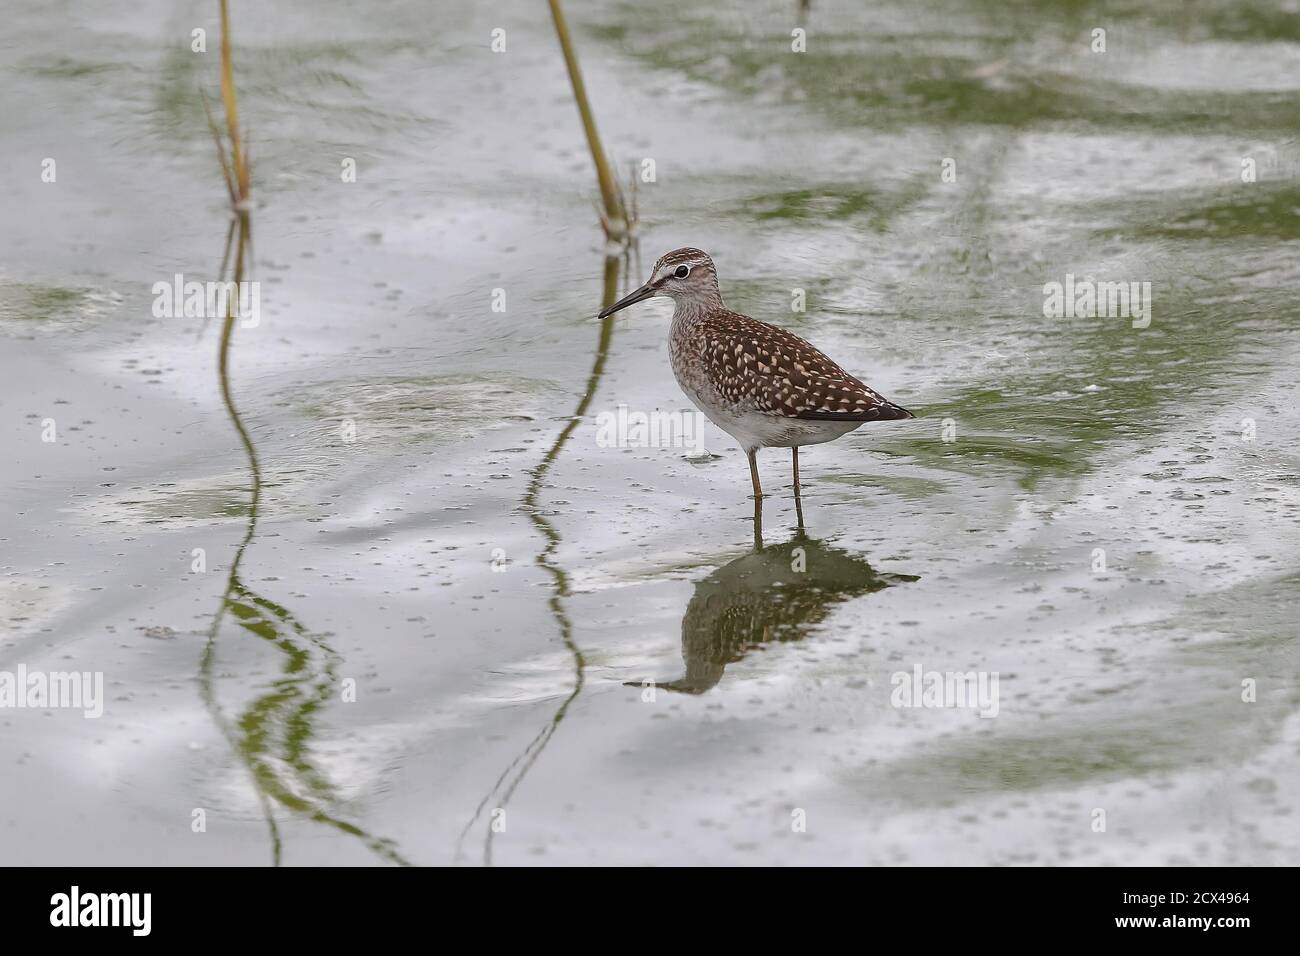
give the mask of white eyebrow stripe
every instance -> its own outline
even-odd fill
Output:
[[[679,261],[662,265],[655,272],[655,276],[670,274],[680,267],[684,265],[693,270],[705,264],[703,260],[692,260],[690,261]]]

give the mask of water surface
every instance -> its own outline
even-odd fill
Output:
[[[1297,864],[1300,439],[1300,9],[1292,2],[1119,3],[939,3],[812,3],[806,54],[789,51],[797,3],[570,3],[568,13],[607,147],[622,167],[653,157],[658,181],[639,188],[641,264],[608,260],[591,202],[596,186],[545,4],[392,3],[372,17],[343,2],[234,4],[235,65],[254,158],[253,276],[262,283],[262,323],[234,333],[230,382],[260,466],[255,476],[220,395],[213,324],[152,316],[154,281],[216,276],[228,224],[224,191],[197,90],[216,90],[216,55],[190,52],[190,30],[204,26],[216,51],[216,3],[4,5],[0,142],[0,380],[8,506],[0,515],[0,666],[103,671],[107,712],[0,710],[0,822],[5,863],[382,864],[770,863]],[[686,408],[666,361],[667,304],[656,300],[602,324],[592,316],[664,251],[689,243],[714,254],[729,306],[802,333],[919,418],[869,427],[802,455],[804,529],[798,528],[783,454],[761,455],[767,499],[758,549],[744,457],[721,431],[707,432],[707,450],[600,447],[596,417],[621,403],[644,411]],[[1150,327],[1119,318],[1044,319],[1043,286],[1067,275],[1152,283]],[[891,676],[923,669],[999,673],[999,713],[891,707]],[[508,31],[504,55],[489,50],[494,27]],[[40,181],[43,158],[57,159],[57,182]]]

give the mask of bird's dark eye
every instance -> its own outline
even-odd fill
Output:
[[[685,265],[681,265],[674,271],[674,275],[678,278],[686,278],[689,273],[689,267]]]

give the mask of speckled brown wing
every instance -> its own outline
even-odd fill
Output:
[[[913,418],[912,412],[890,402],[843,369],[814,346],[786,330],[730,311],[711,315],[700,330],[705,359],[712,382],[728,401],[750,405],[757,410],[803,420],[862,422]]]

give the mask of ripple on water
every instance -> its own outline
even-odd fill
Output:
[[[309,425],[296,436],[298,446],[336,448],[348,442],[346,428],[350,425],[357,441],[376,441],[386,444],[420,445],[452,443],[475,437],[484,431],[518,422],[522,418],[534,418],[545,413],[545,394],[551,386],[541,380],[470,375],[350,380],[318,383],[272,396],[289,403]]]

